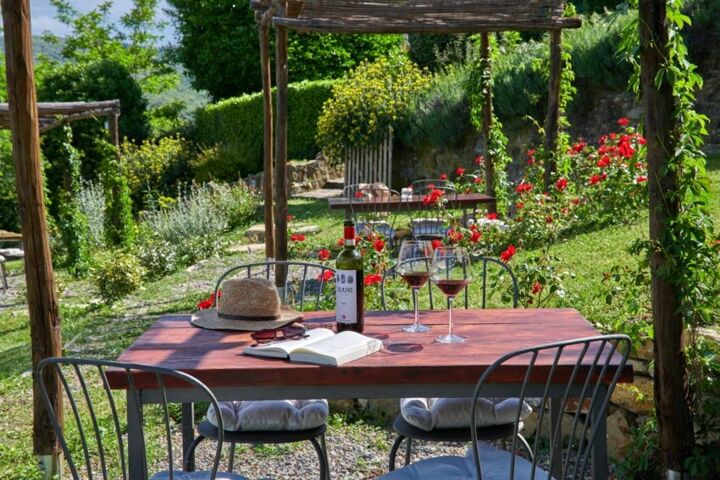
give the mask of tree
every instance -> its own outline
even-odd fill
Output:
[[[68,0],[49,0],[57,11],[56,18],[71,29],[71,33],[62,39],[48,32],[43,35],[44,39],[62,46],[61,54],[68,61],[79,64],[90,64],[102,61],[110,61],[123,66],[131,74],[136,77],[145,92],[160,93],[177,85],[179,77],[172,64],[163,55],[157,45],[161,37],[158,33],[166,24],[156,20],[157,0],[133,0],[133,8],[121,17],[119,26],[110,21],[110,11],[114,0],[105,0],[88,13],[82,14],[72,7]]]
[[[172,7],[170,11],[180,36],[180,45],[175,52],[176,58],[192,76],[194,88],[208,91],[215,100],[261,90],[259,41],[254,14],[248,2],[238,2],[234,0],[199,1],[195,0],[168,0]],[[401,35],[342,35],[298,34],[291,32],[289,36],[289,75],[292,81],[332,78],[338,77],[365,59],[374,59],[398,47],[401,41]]]

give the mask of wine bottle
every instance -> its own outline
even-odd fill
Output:
[[[355,226],[353,221],[347,219],[344,223],[344,247],[336,259],[336,273],[335,277],[336,291],[336,320],[338,333],[347,330],[362,332],[364,327],[364,278],[363,261],[361,255],[355,248]]]

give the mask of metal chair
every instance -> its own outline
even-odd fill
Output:
[[[398,435],[391,448],[389,459],[389,470],[394,471],[398,451],[404,440],[406,442],[405,459],[405,465],[409,465],[412,452],[412,440],[439,442],[467,442],[471,440],[470,431],[466,428],[434,428],[428,431],[418,428],[407,421],[402,414],[398,414],[393,423],[393,429]],[[516,309],[518,300],[518,284],[514,274],[508,265],[494,258],[479,256],[473,258],[473,263],[482,265],[481,270],[477,277],[481,282],[481,308],[485,309],[487,304],[488,264],[499,266],[501,274],[506,274],[511,281],[512,293],[512,307]],[[526,451],[530,450],[525,439],[520,432],[513,433],[512,424],[501,424],[481,427],[477,428],[477,434],[480,439],[487,440],[493,440],[504,439],[515,434],[522,445],[526,446]],[[388,310],[386,295],[386,281],[397,276],[394,265],[385,272],[381,286],[381,297],[384,310]],[[435,307],[432,282],[428,282],[427,287],[429,302],[429,307],[432,311]],[[469,308],[468,286],[464,291],[464,308]],[[440,293],[435,293],[441,298],[444,296]],[[446,308],[445,304],[440,308]]]
[[[173,451],[173,440],[166,386],[176,387],[185,384],[202,392],[209,403],[217,407],[218,403],[212,392],[201,382],[188,374],[165,368],[92,359],[58,358],[46,358],[39,362],[36,372],[36,380],[40,387],[41,394],[73,479],[116,478],[128,479],[129,461],[140,461],[144,473],[142,477],[156,480],[179,478],[186,480],[246,480],[245,477],[229,473],[218,473],[223,437],[221,433],[216,447],[211,470],[191,473],[175,470]],[[144,414],[140,401],[140,391],[136,386],[132,372],[142,372],[159,385],[163,400],[160,410],[164,428],[163,435],[167,450],[168,470],[156,473],[150,478],[148,474],[145,437],[145,421],[141,421],[132,427],[139,429],[142,441],[139,449],[129,450],[123,437],[125,433],[119,415],[119,406],[110,388],[106,374],[107,369],[124,371],[127,377],[128,397],[135,400],[134,408],[141,414],[141,418],[147,418],[149,411]],[[65,415],[64,428],[60,424],[47,392],[46,381],[59,385],[70,408],[71,415]],[[101,386],[104,394],[95,392]],[[76,435],[66,437],[71,432]]]
[[[400,194],[394,190],[366,184],[347,185],[343,190],[342,196],[350,201],[351,216],[355,224],[356,233],[361,236],[367,236],[374,233],[384,236],[391,246],[394,242],[396,231],[394,227],[395,218],[380,201],[392,199],[400,199]]]
[[[216,284],[214,307],[216,306],[222,284],[227,277],[242,275],[246,277],[261,276],[272,280],[275,270],[280,271],[284,280],[278,290],[283,304],[292,306],[302,312],[307,306],[306,297],[310,296],[313,300],[312,309],[317,310],[323,308],[324,293],[327,282],[326,272],[336,273],[334,268],[323,265],[305,262],[289,261],[268,261],[241,265],[229,269],[222,274]],[[326,425],[302,430],[242,431],[222,431],[206,419],[197,426],[198,434],[187,451],[185,462],[187,468],[191,465],[195,450],[203,440],[210,439],[222,442],[221,437],[230,444],[230,457],[229,470],[233,471],[235,447],[236,443],[253,445],[272,444],[283,444],[309,441],[317,452],[320,468],[320,480],[330,480],[329,464],[325,439]],[[215,411],[220,412],[219,407]]]
[[[592,465],[592,461],[607,461],[603,458],[590,460],[596,442],[604,442],[606,415],[610,398],[627,362],[631,344],[629,337],[622,335],[606,335],[540,345],[519,350],[502,356],[487,369],[480,378],[474,392],[470,431],[472,439],[472,447],[464,457],[445,456],[424,460],[381,477],[386,480],[427,479],[445,478],[450,470],[458,478],[473,478],[482,480],[483,476],[494,478],[523,479],[568,479],[583,479]],[[543,408],[539,412],[535,438],[531,450],[532,456],[526,459],[516,454],[518,437],[514,437],[510,451],[500,450],[484,442],[474,428],[477,424],[476,405],[498,369],[517,368],[519,359],[524,367],[517,373],[524,379],[518,396],[523,401],[528,394],[534,398],[542,390],[540,405],[550,404],[550,415]],[[562,412],[571,412],[569,435],[563,435],[563,417],[569,414]],[[549,447],[546,451],[539,434],[549,428]],[[538,358],[552,361],[550,366],[536,367]],[[513,432],[518,433],[520,424],[519,414],[513,425]],[[539,465],[541,453],[546,453],[547,465]],[[576,359],[573,364],[565,359],[569,353]],[[603,470],[602,466],[594,465],[596,471]]]
[[[408,202],[407,213],[411,220],[411,234],[414,239],[435,239],[444,238],[447,233],[449,224],[447,211],[457,209],[457,193],[452,183],[446,180],[434,180],[430,179],[416,181],[411,184],[412,195],[424,197],[431,195],[434,191],[442,192],[440,197],[433,203],[426,208],[418,210],[411,208]]]

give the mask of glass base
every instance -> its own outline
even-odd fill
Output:
[[[435,341],[439,343],[462,343],[466,341],[466,337],[461,336],[457,335],[453,335],[447,334],[449,335],[445,335],[437,337],[436,337]]]
[[[401,327],[402,332],[415,333],[423,333],[431,331],[431,328],[427,326],[420,324],[415,324],[407,326]]]

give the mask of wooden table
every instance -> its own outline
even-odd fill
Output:
[[[276,359],[266,359],[241,355],[242,348],[252,343],[249,333],[204,330],[189,325],[189,315],[168,315],[161,318],[142,335],[117,360],[124,362],[146,364],[181,370],[196,377],[210,387],[219,400],[330,398],[471,397],[477,381],[485,369],[502,355],[511,351],[539,344],[597,335],[597,331],[574,309],[529,309],[465,310],[457,309],[454,313],[455,332],[468,338],[466,344],[437,344],[432,340],[447,329],[447,311],[422,312],[421,321],[433,327],[430,333],[415,334],[400,332],[400,326],[412,323],[412,312],[367,312],[365,334],[382,336],[386,346],[380,352],[339,367],[296,364]],[[192,402],[200,399],[193,388],[168,388],[168,401],[183,402],[183,442],[185,448],[194,438]],[[519,363],[516,370],[503,368],[503,376],[490,379],[487,396],[516,397],[526,369]],[[607,478],[607,463],[605,422],[603,422],[593,453],[594,479]],[[159,403],[161,398],[153,376],[138,373],[133,379],[141,392],[142,403]],[[552,358],[539,358],[534,371],[539,377],[527,387],[526,397],[541,397]],[[137,421],[141,414],[128,402],[128,440],[131,450],[139,448]],[[310,325],[333,324],[333,312],[307,312],[304,321]],[[111,388],[127,389],[125,374],[108,372]],[[552,378],[561,379],[565,370],[568,375],[575,362],[561,363]],[[632,382],[632,369],[629,365],[621,375],[620,382]],[[131,464],[131,472],[139,473],[139,466]],[[560,397],[562,388],[558,384],[557,394],[551,396]]]
[[[381,211],[392,212],[397,212],[405,210],[431,210],[437,208],[436,205],[427,205],[423,203],[424,196],[420,195],[413,195],[405,199],[394,197],[371,201],[364,199],[332,198],[328,199],[330,209],[343,209],[348,210],[377,212]],[[496,199],[485,194],[477,193],[459,193],[451,197],[450,202],[453,203],[455,208],[475,208],[479,205],[484,204],[496,205]]]

